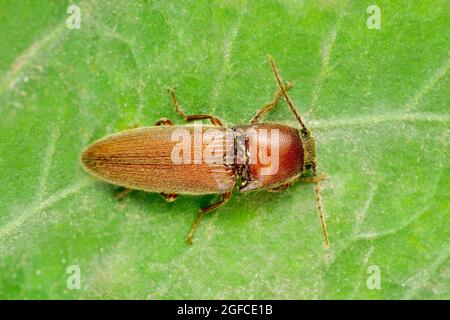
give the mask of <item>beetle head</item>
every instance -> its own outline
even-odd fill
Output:
[[[316,162],[316,147],[315,140],[311,134],[309,130],[301,129],[300,131],[300,135],[302,139],[304,151],[304,163],[303,168],[304,170],[308,170],[312,169]]]

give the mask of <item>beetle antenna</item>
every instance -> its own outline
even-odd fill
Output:
[[[316,197],[316,204],[319,215],[320,220],[322,229],[322,234],[325,248],[329,249],[329,243],[326,223],[325,218],[325,213],[323,209],[321,198],[320,187],[318,175],[317,171],[317,162],[314,160],[312,163],[313,174],[314,178],[314,189]],[[310,132],[297,110],[297,109],[287,94],[285,88],[282,84],[282,81],[277,68],[273,59],[269,54],[268,57],[277,83],[280,91],[281,91],[288,105],[294,114],[296,118],[300,124],[303,130],[308,133]]]
[[[300,124],[303,130],[309,132],[309,130],[306,126],[297,110],[297,109],[287,94],[285,88],[282,84],[281,78],[279,74],[278,70],[273,59],[270,54],[268,56],[272,69],[279,88],[283,95],[287,103],[294,114],[296,118]]]
[[[320,187],[317,171],[317,162],[313,161],[312,165],[314,181],[314,187],[316,198],[316,204],[319,215],[320,220],[322,229],[322,234],[325,248],[329,249],[329,243],[327,229],[325,218],[325,213],[322,206]]]

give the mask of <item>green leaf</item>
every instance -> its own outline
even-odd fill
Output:
[[[279,298],[310,299],[327,298],[400,299],[404,298],[449,299],[449,290],[449,195],[449,68],[448,45],[450,41],[447,1],[376,1],[381,11],[381,30],[367,28],[367,8],[373,1],[225,1],[78,1],[81,12],[81,30],[66,28],[68,2],[2,1],[0,8],[0,186],[0,298],[242,298]],[[297,184],[282,193],[257,192],[241,194],[235,192],[227,205],[204,218],[197,231],[194,245],[190,247],[183,242],[199,208],[209,205],[212,196],[181,196],[173,203],[166,203],[159,195],[135,192],[119,203],[113,197],[117,189],[86,174],[79,164],[79,153],[94,139],[138,125],[150,126],[163,116],[181,124],[166,92],[168,85],[177,87],[178,97],[188,113],[213,113],[230,126],[248,122],[258,109],[272,99],[276,86],[267,59],[267,53],[274,55],[284,79],[296,84],[290,94],[317,139],[320,170],[328,177],[321,185],[332,249],[324,251],[313,189],[311,184]],[[265,118],[269,121],[298,125],[284,103]],[[75,265],[81,269],[81,289],[69,289],[67,267]],[[372,287],[378,270],[381,289]]]

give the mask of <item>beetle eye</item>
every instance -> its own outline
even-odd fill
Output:
[[[306,165],[305,163],[305,168],[306,170],[310,170],[312,167],[311,163],[307,163]]]

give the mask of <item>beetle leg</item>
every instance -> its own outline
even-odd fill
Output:
[[[158,122],[156,122],[155,126],[159,126],[163,125],[165,126],[169,126],[173,125],[173,122],[169,119],[165,118],[161,118]]]
[[[253,124],[258,123],[261,117],[275,108],[275,107],[279,101],[283,96],[282,90],[278,89],[275,94],[272,101],[261,108],[253,118],[252,118],[250,123]],[[293,83],[287,82],[283,87],[285,91],[287,91],[291,88],[293,87]]]
[[[325,175],[323,174],[319,175],[321,176],[315,177],[303,177],[301,176],[297,178],[297,181],[304,183],[314,183],[322,181],[325,179]],[[267,191],[272,192],[278,192],[283,191],[290,187],[293,183],[292,181],[287,183],[286,183],[276,187],[269,189],[267,189]]]
[[[117,193],[114,197],[116,200],[120,201],[128,194],[134,190],[132,189],[125,188],[125,189]]]
[[[172,194],[164,193],[160,193],[161,196],[164,197],[167,202],[171,202],[175,201],[178,196],[178,194]]]
[[[216,203],[205,208],[202,208],[199,213],[197,217],[194,221],[189,232],[187,239],[187,243],[192,245],[192,240],[195,233],[197,227],[204,214],[208,213],[222,206],[230,199],[231,195],[231,191],[229,191],[223,194],[222,193],[222,197],[220,201]]]
[[[187,115],[181,108],[176,98],[176,96],[175,92],[173,88],[169,88],[168,90],[170,95],[172,99],[172,102],[175,108],[177,113],[187,122],[198,120],[206,119],[210,120],[212,124],[217,125],[215,126],[223,127],[223,125],[221,121],[216,117],[208,114],[201,114]]]
[[[205,114],[196,114],[194,115],[188,115],[185,117],[185,121],[188,122],[196,120],[209,119],[213,125],[221,127],[223,127],[223,125],[220,120],[216,117],[211,115]]]
[[[301,176],[296,179],[300,182],[309,183],[314,183],[319,182],[325,180],[326,176],[323,174],[321,174],[317,177],[303,177]]]
[[[286,183],[276,187],[269,189],[267,189],[267,191],[272,192],[280,192],[285,190],[291,186],[292,184],[292,182],[288,182],[290,183]]]

